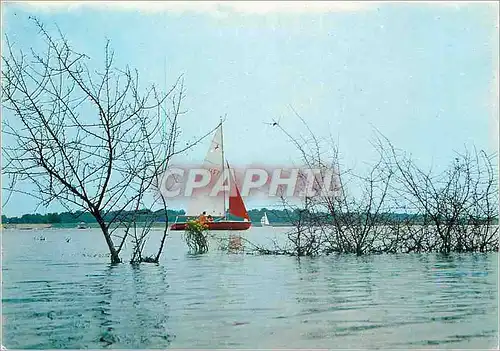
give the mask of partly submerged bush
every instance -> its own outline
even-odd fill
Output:
[[[187,244],[191,252],[196,254],[200,254],[208,252],[209,245],[208,244],[208,235],[207,231],[208,229],[208,225],[204,224],[197,220],[192,220],[187,222],[186,226],[185,235],[186,244]]]

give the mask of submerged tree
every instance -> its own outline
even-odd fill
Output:
[[[383,157],[386,167],[395,169],[395,180],[391,189],[400,201],[404,202],[411,211],[419,215],[419,231],[412,236],[421,249],[422,239],[426,239],[426,251],[438,251],[442,253],[485,251],[498,248],[498,176],[493,166],[494,155],[489,155],[483,150],[479,151],[475,149],[457,153],[450,165],[442,171],[438,172],[431,169],[423,169],[408,155],[394,146],[387,138],[380,136],[376,145]]]
[[[18,51],[7,36],[4,49],[2,75],[4,115],[3,120],[3,133],[10,142],[3,142],[4,173],[10,180],[6,191],[23,193],[18,184],[34,183],[37,192],[28,192],[46,206],[56,201],[69,210],[78,209],[90,212],[99,225],[110,253],[111,263],[121,262],[120,253],[127,239],[133,235],[135,243],[132,261],[159,261],[167,233],[168,220],[165,200],[155,189],[172,156],[189,148],[192,144],[181,150],[177,148],[179,134],[178,119],[182,114],[181,108],[184,92],[182,78],[178,78],[169,91],[163,92],[153,85],[146,87],[140,87],[138,72],[126,67],[122,69],[114,67],[114,53],[107,41],[104,52],[104,66],[96,70],[96,63],[87,56],[74,50],[61,32],[55,37],[37,20],[32,19],[46,48],[43,53]],[[156,206],[165,209],[163,238],[156,254],[146,259],[142,258],[142,251],[153,221],[137,224],[137,218],[126,214],[135,213],[144,208],[150,209]]]
[[[385,233],[381,224],[387,221],[387,217],[383,214],[389,211],[388,192],[390,182],[393,176],[392,170],[384,167],[381,159],[373,165],[369,166],[367,175],[356,174],[350,169],[343,170],[340,160],[340,155],[337,145],[331,140],[320,140],[308,126],[304,119],[294,111],[297,117],[302,121],[306,134],[301,136],[295,136],[286,131],[276,120],[273,125],[286,135],[299,152],[302,162],[309,170],[313,170],[317,174],[309,175],[300,174],[299,178],[305,191],[300,205],[292,207],[286,199],[282,197],[282,203],[298,214],[293,222],[295,227],[293,233],[289,233],[289,239],[297,255],[313,256],[322,253],[352,253],[360,255],[380,250],[379,243]]]
[[[378,160],[367,167],[364,175],[341,166],[338,148],[332,140],[326,144],[313,133],[303,119],[297,114],[304,126],[305,135],[292,135],[276,121],[270,124],[286,135],[299,152],[303,164],[317,175],[313,177],[299,174],[298,180],[304,182],[310,191],[305,192],[299,205],[291,203],[284,195],[281,199],[283,205],[292,215],[289,220],[295,226],[288,236],[287,253],[298,256],[311,256],[326,253],[350,253],[361,255],[372,253],[421,252],[484,252],[498,249],[498,174],[493,164],[495,155],[488,155],[483,151],[465,152],[457,155],[450,167],[441,172],[426,171],[402,151],[396,149],[388,139],[379,134],[373,145],[378,154]],[[336,179],[336,192],[323,191],[332,179],[332,174]],[[259,250],[264,253],[273,254],[281,250]]]

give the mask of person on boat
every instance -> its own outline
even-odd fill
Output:
[[[204,212],[200,215],[199,219],[198,219],[201,224],[205,224],[207,220],[206,211],[202,211]]]
[[[214,220],[212,216],[210,215],[209,214],[207,218],[208,222],[213,222]]]

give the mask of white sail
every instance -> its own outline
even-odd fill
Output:
[[[270,224],[267,216],[267,213],[264,213],[264,215],[261,219],[261,225],[264,226],[268,226]]]
[[[204,161],[205,161],[205,165],[212,165],[219,169],[222,167],[223,161],[222,156],[223,158],[222,149],[223,148],[222,141],[222,126],[219,126],[216,131]]]
[[[210,192],[209,187],[207,190],[193,194],[190,200],[187,213],[188,216],[198,216],[205,211],[207,215],[218,216],[224,216],[225,210],[225,203],[223,195],[215,196],[209,196]],[[222,125],[220,125],[216,131],[204,161],[203,168],[208,169],[212,175],[212,179],[211,183],[213,186],[214,182],[213,179],[217,179],[222,175],[223,167],[223,162]]]

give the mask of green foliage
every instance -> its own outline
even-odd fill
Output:
[[[202,223],[197,220],[191,220],[186,223],[185,239],[188,246],[191,252],[195,254],[202,254],[208,252],[208,236],[207,232],[208,228],[208,225]]]
[[[186,230],[190,232],[199,233],[201,233],[207,230],[208,229],[208,225],[206,224],[204,224],[197,220],[191,220],[186,223]]]
[[[61,216],[57,213],[50,213],[48,214],[47,215],[47,222],[50,223],[61,223]]]
[[[2,223],[19,224],[45,224],[49,223],[54,224],[76,224],[82,222],[89,224],[93,223],[97,223],[94,217],[90,213],[81,211],[76,211],[74,212],[50,213],[45,215],[37,214],[26,214],[21,217],[10,217],[2,216]],[[151,221],[152,217],[156,222],[165,222],[163,210],[154,211],[146,210],[140,210],[135,213],[132,211],[123,211],[118,214],[118,218],[125,221],[135,218],[136,222],[140,222]],[[167,213],[169,222],[173,222],[177,216],[185,214],[183,210],[168,210]],[[118,212],[110,212],[104,219],[108,221],[112,219]]]

